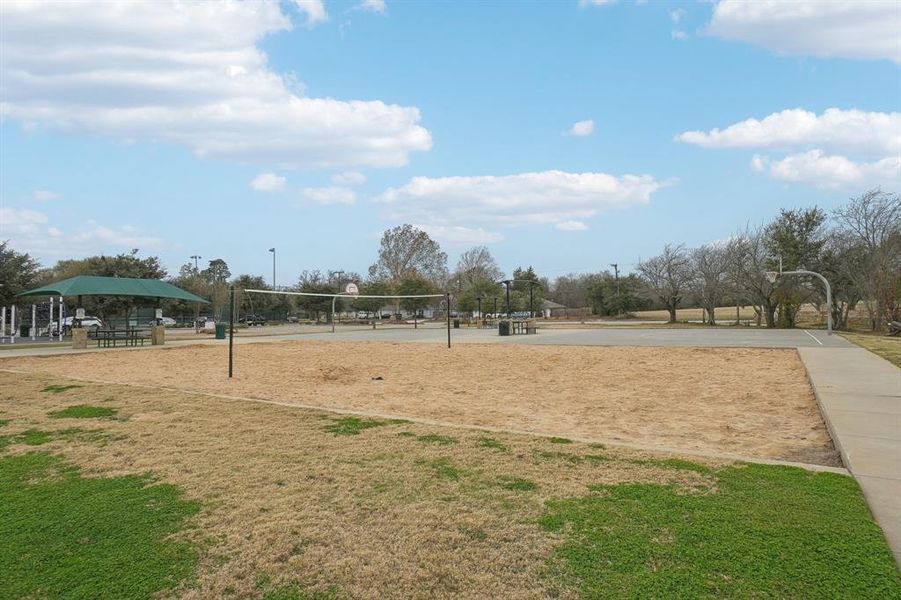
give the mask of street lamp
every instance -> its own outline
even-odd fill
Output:
[[[198,262],[201,257],[202,259],[202,256],[198,255],[191,255],[190,258],[194,260],[195,264],[195,272],[199,272],[199,264]]]
[[[770,283],[775,283],[778,277],[786,275],[810,275],[818,278],[823,282],[826,292],[827,316],[827,334],[831,336],[833,332],[832,309],[832,298],[831,287],[827,279],[819,273],[806,270],[782,271],[777,272],[775,271],[768,271],[764,273]],[[781,260],[780,265],[781,268]]]
[[[276,288],[276,248],[274,247],[267,250],[272,253],[273,266],[272,267],[272,289],[275,290]]]

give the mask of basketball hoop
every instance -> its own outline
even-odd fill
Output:
[[[359,295],[359,290],[357,285],[353,281],[346,284],[344,292],[345,294],[355,296]]]
[[[779,273],[775,271],[767,271],[766,270],[765,275],[767,279],[770,283],[775,283],[779,275]]]

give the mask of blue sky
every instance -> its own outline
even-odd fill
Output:
[[[539,2],[298,1],[290,2],[113,5],[3,4],[0,25],[0,237],[49,264],[60,258],[139,249],[160,256],[172,273],[193,254],[227,260],[234,273],[270,274],[272,245],[278,249],[279,284],[290,283],[303,268],[365,270],[375,258],[381,231],[406,221],[421,226],[442,243],[452,265],[461,251],[484,242],[508,273],[517,265],[532,265],[544,276],[599,270],[616,261],[627,269],[671,241],[694,246],[727,237],[746,223],[766,221],[782,207],[818,205],[828,210],[873,186],[901,190],[901,3],[813,2],[805,12],[795,3],[575,1]]]

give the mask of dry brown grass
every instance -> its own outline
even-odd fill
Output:
[[[865,334],[861,333],[841,332],[841,335],[850,341],[880,356],[895,365],[901,368],[901,337],[890,337],[880,333]]]
[[[511,434],[491,434],[495,448],[483,445],[484,433],[403,423],[384,424],[347,437],[325,431],[338,417],[330,413],[186,393],[109,385],[87,385],[57,393],[41,392],[49,384],[68,383],[55,376],[0,373],[0,418],[10,420],[0,434],[14,434],[30,428],[57,430],[74,426],[105,431],[107,437],[71,437],[38,447],[59,452],[93,476],[151,472],[203,503],[198,529],[187,534],[202,544],[201,559],[196,579],[174,594],[183,598],[258,597],[271,588],[296,581],[310,591],[338,590],[342,596],[361,598],[487,598],[573,597],[565,583],[541,576],[557,539],[535,525],[546,498],[586,494],[588,484],[636,482],[674,483],[686,489],[709,490],[713,484],[705,475],[656,462],[652,455],[580,444],[553,444],[550,440]],[[78,404],[102,405],[118,409],[118,419],[50,419],[47,412]],[[507,489],[508,478],[521,478],[538,486],[531,491]],[[443,445],[418,438],[437,433],[454,441]],[[11,446],[8,451],[23,452],[35,447]],[[146,361],[151,355],[141,352],[129,354]]]
[[[154,385],[377,414],[597,440],[835,465],[840,465],[795,350],[765,349],[511,346],[460,344],[449,350],[437,345],[348,342],[293,341],[241,345],[236,348],[236,378],[226,378],[226,347],[200,346],[2,360],[0,366],[97,380]]]
[[[668,310],[646,310],[644,311],[637,311],[633,313],[637,319],[666,321],[669,317]],[[700,308],[683,308],[677,310],[677,320],[701,321],[704,311]],[[736,315],[735,306],[731,307],[717,307],[715,313],[717,321],[727,325],[730,322],[734,322]],[[753,320],[757,317],[752,307],[748,306],[740,309],[739,314],[742,321],[749,320]]]

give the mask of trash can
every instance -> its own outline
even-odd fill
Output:
[[[510,326],[511,326],[510,321],[503,320],[498,323],[498,331],[500,336],[507,336],[511,335],[511,331]]]
[[[215,323],[215,339],[226,339],[226,323]]]
[[[453,319],[453,328],[455,329],[459,329],[460,327],[460,320],[458,319]]]
[[[20,323],[20,328],[19,333],[21,337],[28,337],[30,333],[30,323],[25,322],[21,322],[23,323]]]

